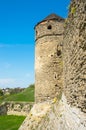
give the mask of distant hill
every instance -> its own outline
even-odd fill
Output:
[[[34,102],[34,85],[30,85],[29,87],[23,90],[23,91],[16,94],[13,94],[1,97],[0,100],[1,102],[6,101],[19,101],[30,102]]]

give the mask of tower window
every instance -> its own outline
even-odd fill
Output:
[[[61,54],[61,50],[57,50],[57,56],[60,56]]]
[[[47,29],[50,29],[48,30],[52,29],[52,26],[51,25],[48,25]]]

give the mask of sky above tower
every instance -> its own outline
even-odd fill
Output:
[[[45,18],[47,16],[52,13],[54,13],[64,18],[66,18],[68,15],[68,6],[70,2],[70,0],[25,0],[0,0],[0,88],[13,87],[28,87],[28,85],[33,83],[35,82],[34,77],[34,59],[35,45],[35,41],[34,39],[35,35],[34,26],[39,22]]]

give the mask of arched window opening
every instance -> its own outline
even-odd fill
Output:
[[[47,29],[51,30],[52,28],[52,26],[50,25],[48,25]]]

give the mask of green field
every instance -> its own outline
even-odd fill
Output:
[[[18,130],[18,129],[24,120],[26,118],[23,116],[15,116],[11,115],[7,116],[8,115],[4,116],[0,116],[0,130]]]
[[[1,97],[0,98],[0,102],[7,101],[19,101],[30,102],[34,102],[34,85],[31,85],[23,91],[19,93],[15,94],[13,94],[6,96],[8,95]]]
[[[18,102],[16,101],[27,102],[34,102],[34,85],[30,85],[28,88],[24,89],[25,90],[16,94],[6,95],[2,96],[2,98],[0,95],[0,103],[4,102],[5,101],[13,101]],[[6,115],[4,116],[0,116],[0,130],[18,130],[18,129],[22,123],[25,118],[24,116],[18,116],[10,115]]]

